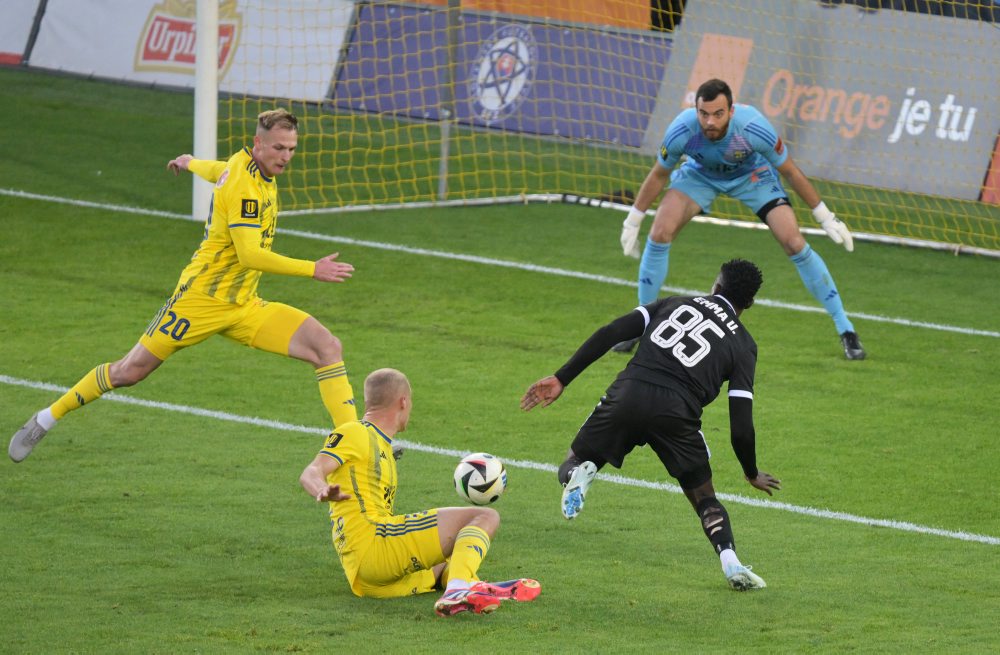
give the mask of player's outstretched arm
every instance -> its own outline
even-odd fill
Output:
[[[167,162],[167,169],[175,174],[176,177],[180,171],[188,171],[190,162],[193,158],[193,156],[189,154],[183,154]]]
[[[341,491],[340,485],[331,485],[327,484],[320,492],[315,495],[316,502],[338,502],[351,499],[351,496],[343,493]]]
[[[327,482],[327,476],[340,467],[337,459],[320,454],[305,468],[300,476],[300,483],[306,492],[318,502],[337,502],[350,499],[351,496],[343,493],[339,485],[332,485]]]
[[[780,490],[780,481],[772,476],[768,473],[759,470],[755,478],[746,477],[748,481],[752,486],[772,496],[772,490]]]
[[[305,277],[316,277],[316,263],[310,260],[291,258],[273,252],[262,247],[260,241],[260,227],[253,223],[230,227],[230,235],[240,264],[248,268],[262,272]]]
[[[351,277],[355,267],[349,263],[336,261],[340,253],[334,253],[315,262],[315,271],[313,277],[318,280],[326,282],[342,282]]]
[[[853,237],[845,224],[833,214],[822,201],[812,209],[813,216],[828,235],[835,243],[843,245],[848,252],[853,252]]]
[[[778,170],[802,199],[811,209],[815,219],[835,244],[843,245],[848,252],[853,252],[853,238],[847,226],[830,211],[823,202],[812,184],[802,171],[797,166],[789,156]]]
[[[640,259],[642,251],[639,245],[639,233],[642,222],[645,216],[645,212],[640,210],[633,206],[630,210],[622,225],[622,229],[620,240],[624,255]]]
[[[560,396],[565,386],[554,376],[548,376],[531,385],[521,399],[520,408],[527,412],[540,403],[544,408],[551,404]]]
[[[193,173],[213,184],[217,182],[224,171],[226,167],[226,162],[221,161],[201,160],[195,158],[189,154],[183,154],[167,162],[167,169],[173,172],[176,176],[183,170]]]
[[[669,171],[657,163],[653,167],[641,186],[635,201],[622,225],[620,240],[624,255],[639,258],[642,252],[639,241],[639,231],[647,210],[652,204],[663,189],[669,179]]]

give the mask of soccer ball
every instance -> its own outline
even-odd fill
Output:
[[[494,456],[487,453],[475,453],[466,456],[461,459],[454,472],[454,482],[457,493],[463,500],[476,505],[487,505],[496,501],[502,494],[506,487],[506,471],[501,461]]]

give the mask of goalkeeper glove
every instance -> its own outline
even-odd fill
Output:
[[[853,239],[846,225],[840,220],[836,218],[835,214],[826,207],[825,203],[821,201],[812,211],[813,216],[828,235],[836,244],[842,244],[848,252],[853,252]]]
[[[628,216],[623,223],[622,231],[620,239],[624,255],[639,258],[641,253],[638,241],[639,231],[642,221],[645,216],[645,212],[640,211],[633,206],[629,211]]]

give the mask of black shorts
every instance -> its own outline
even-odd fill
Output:
[[[692,416],[690,401],[674,390],[641,381],[625,379],[614,382],[578,432],[571,446],[574,453],[581,459],[610,464],[620,469],[624,459],[636,446],[649,445],[659,458],[671,476],[676,479],[690,478],[689,474],[703,469],[710,476],[709,460],[710,452],[701,430],[700,416]]]

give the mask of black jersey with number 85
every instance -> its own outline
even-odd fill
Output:
[[[752,398],[757,352],[755,341],[739,320],[729,302],[720,295],[690,297],[678,296],[665,298],[635,309],[644,315],[645,327],[635,354],[625,369],[619,374],[619,379],[636,379],[681,390],[689,396],[696,415],[717,397],[724,381],[729,380],[729,394]]]

